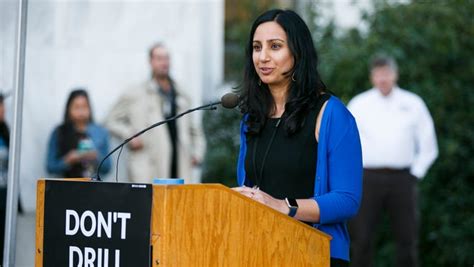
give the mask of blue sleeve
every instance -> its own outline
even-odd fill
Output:
[[[98,126],[97,127],[97,134],[94,139],[95,145],[96,146],[98,155],[97,156],[98,163],[96,164],[99,164],[109,152],[109,144],[110,136],[108,132],[105,128]],[[110,171],[111,167],[111,160],[109,156],[104,162],[101,168],[100,174],[106,174]]]
[[[245,127],[245,123],[243,118],[240,123],[240,147],[237,165],[237,182],[239,186],[243,186],[245,182],[245,178],[246,174],[245,175],[245,170],[244,163],[245,165],[246,144],[246,138],[244,129]]]
[[[358,130],[354,119],[350,113],[345,108],[340,113],[333,116],[328,126],[329,128],[327,160],[328,192],[315,197],[320,209],[320,224],[338,223],[347,220],[356,215],[360,205],[362,189],[362,154]]]
[[[69,167],[62,157],[58,156],[58,132],[56,128],[52,133],[49,140],[47,154],[47,171],[50,173],[57,174],[61,174],[65,172]]]
[[[245,121],[247,120],[248,116],[249,115],[244,115],[244,116],[240,123],[240,147],[238,160],[237,167],[237,182],[239,186],[243,186],[244,185],[248,186],[252,186],[248,180],[246,179],[245,164],[245,160],[247,149],[246,137],[247,127]]]

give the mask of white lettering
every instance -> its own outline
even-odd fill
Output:
[[[69,249],[69,267],[74,267],[74,253],[77,253],[78,257],[78,262],[77,267],[82,267],[83,261],[82,253],[80,249],[78,247],[74,246],[70,246]]]
[[[69,246],[69,267],[109,267],[109,249],[105,248],[99,248],[95,249],[90,247],[85,247],[82,251],[79,247],[73,246]],[[120,250],[116,248],[115,253],[115,257],[114,261],[115,263],[114,267],[120,267]]]
[[[110,237],[111,239],[112,227],[112,223],[111,219],[112,215],[111,212],[107,212],[107,222],[105,219],[102,213],[102,212],[99,211],[98,214],[98,219],[97,221],[98,225],[97,227],[98,231],[97,236],[100,237],[102,236],[102,228],[109,239]]]
[[[97,259],[97,267],[102,267],[102,248],[98,248]]]
[[[120,267],[120,250],[116,249],[115,252],[115,267]]]
[[[120,235],[121,239],[126,239],[127,233],[127,223],[131,218],[131,213],[127,212],[108,212],[104,215],[105,213],[98,211],[96,214],[89,210],[87,210],[80,214],[74,210],[67,209],[65,213],[65,234],[68,236],[72,236],[78,234],[79,230],[86,238],[95,235],[99,238],[103,237],[112,238],[113,228],[114,224],[120,224]]]
[[[84,267],[94,267],[94,262],[96,258],[96,253],[94,249],[89,247],[85,247],[84,254]]]
[[[108,267],[109,257],[109,251],[108,249],[104,249],[104,266],[102,267]]]
[[[66,212],[66,222],[65,220],[66,225],[65,234],[68,235],[75,235],[77,232],[79,228],[79,216],[77,212],[76,211],[67,209]],[[75,222],[74,224],[74,228],[72,230],[71,227],[71,219],[70,221],[71,216],[73,217]]]
[[[87,210],[81,215],[80,224],[81,232],[82,232],[84,236],[89,237],[93,235],[96,229],[96,219],[94,215],[91,211]],[[85,220],[89,217],[91,221],[91,225],[89,230],[86,230]]]
[[[131,218],[131,214],[130,213],[118,212],[118,218],[122,219],[121,220],[121,239],[126,239],[126,220]]]

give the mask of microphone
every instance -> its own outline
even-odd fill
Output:
[[[240,98],[237,94],[233,93],[227,93],[221,97],[221,100],[204,105],[194,108],[188,110],[170,118],[156,123],[142,130],[130,137],[126,139],[120,144],[111,151],[102,159],[97,168],[97,174],[96,172],[97,181],[101,181],[100,174],[100,170],[105,160],[109,157],[115,152],[120,149],[129,142],[133,139],[150,130],[156,127],[169,122],[177,119],[185,115],[193,112],[199,110],[214,110],[217,108],[216,105],[222,105],[222,107],[229,109],[235,108],[240,102]]]
[[[228,93],[223,96],[222,97],[220,102],[223,107],[229,109],[235,108],[239,103],[240,101],[240,99],[238,95],[234,93]]]

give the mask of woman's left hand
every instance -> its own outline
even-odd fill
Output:
[[[288,206],[287,205],[284,200],[278,199],[275,198],[264,192],[257,187],[249,187],[244,186],[240,187],[236,187],[232,189],[250,198],[261,203],[278,211],[285,214],[288,214],[289,210]]]

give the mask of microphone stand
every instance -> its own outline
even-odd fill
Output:
[[[222,103],[222,101],[219,101],[204,105],[191,109],[188,110],[182,113],[176,115],[168,119],[153,124],[130,137],[124,140],[121,144],[116,147],[105,156],[101,161],[97,168],[96,179],[93,178],[93,180],[101,181],[100,175],[100,171],[101,167],[106,159],[119,149],[121,148],[133,139],[148,131],[149,130],[161,125],[177,119],[185,115],[198,110],[213,110],[217,109],[216,105],[218,105]]]

